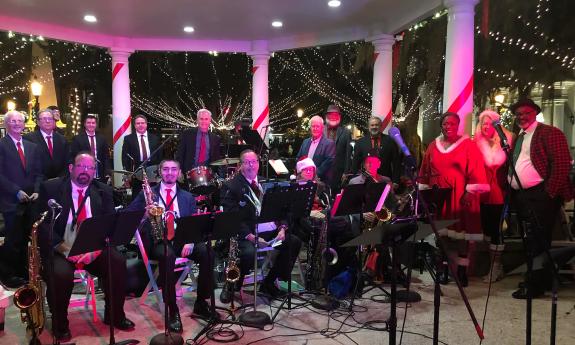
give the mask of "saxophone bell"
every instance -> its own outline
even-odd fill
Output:
[[[330,248],[325,248],[322,253],[322,256],[326,263],[331,266],[337,264],[338,260],[338,255],[337,251],[333,248],[329,247]]]

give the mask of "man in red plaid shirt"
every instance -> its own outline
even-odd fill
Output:
[[[562,204],[573,198],[573,188],[569,179],[569,173],[571,169],[571,157],[566,137],[558,128],[535,121],[537,116],[541,112],[541,108],[530,99],[523,99],[509,107],[521,129],[515,141],[513,149],[513,163],[519,179],[520,184],[510,172],[509,181],[511,185],[511,205],[517,212],[520,222],[534,223],[533,215],[540,226],[527,228],[527,245],[535,257],[550,248],[552,231],[556,224]],[[522,299],[527,298],[527,284],[530,285],[532,298],[543,295],[546,288],[550,287],[551,277],[550,265],[546,264],[544,269],[537,269],[533,271],[530,279],[512,294],[514,298]],[[520,185],[525,190],[520,192]]]

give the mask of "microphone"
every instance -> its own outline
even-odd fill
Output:
[[[49,199],[47,203],[48,205],[48,207],[56,209],[62,209],[62,206],[57,202],[53,199]]]
[[[507,138],[507,137],[503,131],[501,124],[499,120],[494,120],[493,122],[492,120],[492,125],[500,138],[500,143],[502,148],[506,150],[510,148]]]
[[[396,127],[391,127],[388,132],[392,139],[396,142],[400,149],[406,157],[411,156],[411,154],[405,143],[402,138],[399,129]]]

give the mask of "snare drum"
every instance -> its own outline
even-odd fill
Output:
[[[192,169],[187,172],[186,175],[190,186],[190,190],[193,194],[206,195],[210,194],[214,192],[218,189],[217,184],[213,181],[214,179],[212,171],[208,167],[204,166],[199,166]]]

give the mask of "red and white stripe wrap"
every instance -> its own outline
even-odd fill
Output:
[[[269,124],[268,81],[268,69],[269,53],[255,53],[251,55],[253,60],[252,75],[252,128],[258,132],[263,139],[266,132],[266,128]]]
[[[392,48],[395,41],[393,35],[380,35],[371,40],[374,46],[373,88],[372,95],[372,115],[379,117],[382,121],[382,128],[385,133],[388,131],[392,118]]]

